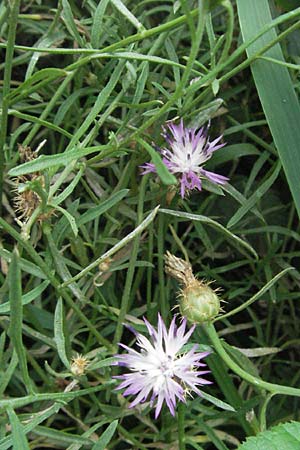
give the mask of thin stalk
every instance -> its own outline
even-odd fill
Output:
[[[247,381],[257,387],[261,389],[265,390],[274,394],[279,394],[300,397],[300,389],[295,388],[287,386],[270,383],[258,378],[243,370],[238,364],[234,362],[231,358],[226,352],[218,335],[212,323],[208,323],[204,328],[206,333],[210,339],[215,349],[219,355],[228,367],[232,370],[241,378]]]
[[[186,406],[183,402],[179,402],[178,407],[178,440],[179,450],[185,450],[185,424],[184,419],[185,421],[185,410]]]
[[[129,44],[141,41],[150,38],[151,36],[158,35],[166,31],[171,30],[182,25],[186,23],[187,19],[187,15],[183,15],[173,20],[152,28],[148,30],[134,34],[130,36],[101,49],[86,49],[82,48],[78,49],[58,48],[47,48],[31,47],[20,45],[14,47],[19,50],[32,51],[43,53],[62,54],[86,54],[103,53],[115,51],[119,48],[126,48]],[[198,7],[189,13],[193,17],[197,16],[198,12]],[[8,46],[8,42],[4,44],[0,43],[0,48],[4,48]]]
[[[164,271],[164,253],[165,231],[165,219],[164,215],[159,215],[158,220],[158,235],[157,239],[158,259],[157,265],[158,267],[159,293],[159,301],[162,318],[166,321],[168,314],[170,310],[169,305],[166,294],[165,280]]]
[[[222,6],[227,10],[228,18],[228,22],[226,27],[226,31],[225,42],[224,46],[219,62],[220,63],[227,59],[232,42],[234,26],[234,12],[233,7],[230,0],[222,0]]]
[[[4,76],[3,91],[2,114],[1,118],[0,135],[0,215],[2,211],[2,202],[4,167],[5,160],[4,153],[5,144],[7,133],[8,111],[8,95],[10,91],[10,87],[12,70],[12,66],[17,23],[20,5],[20,0],[12,0],[10,3],[10,11],[9,15],[8,24],[9,29],[5,60]]]

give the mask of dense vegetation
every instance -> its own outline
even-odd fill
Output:
[[[299,314],[300,114],[299,99],[300,39],[298,2],[257,0],[138,0],[4,0],[0,5],[1,100],[0,163],[1,232],[0,345],[0,449],[205,449],[237,449],[246,439],[281,423],[299,420]],[[157,419],[148,401],[129,409],[133,397],[124,397],[114,376],[125,372],[115,364],[115,353],[126,353],[118,343],[137,349],[132,328],[148,337],[144,316],[156,328],[159,313],[169,327],[175,313],[180,324],[182,279],[165,270],[166,251],[187,262],[197,280],[206,280],[222,301],[219,313],[200,320],[184,351],[199,343],[198,351],[211,353],[204,359],[211,372],[204,377],[213,383],[200,388],[204,395],[187,395],[187,404],[179,404],[174,418],[165,404]],[[227,183],[216,183],[201,173],[201,189],[180,190],[180,175],[162,159],[161,148],[170,147],[170,137],[165,137],[166,124],[182,122],[186,128],[207,130],[210,143],[222,135],[220,147],[205,164],[205,170],[230,178]],[[288,442],[292,450],[299,447],[299,424],[290,423],[273,431],[280,446]],[[154,172],[143,174],[140,166],[154,163]],[[250,438],[246,450],[257,448]],[[266,448],[273,435],[262,444]]]

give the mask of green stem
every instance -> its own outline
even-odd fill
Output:
[[[160,311],[163,318],[166,321],[168,314],[170,310],[169,305],[166,294],[165,280],[164,271],[164,254],[165,232],[165,219],[163,215],[159,215],[158,220],[158,233],[157,240],[158,260],[157,264],[158,268],[159,290],[159,295]]]
[[[227,10],[228,16],[228,21],[226,29],[226,38],[224,47],[219,62],[219,64],[225,60],[228,56],[229,52],[232,42],[234,26],[234,12],[233,7],[230,0],[222,0],[222,6]]]
[[[44,48],[24,46],[20,45],[14,47],[17,49],[27,51],[33,51],[42,53],[63,54],[87,54],[102,53],[111,52],[116,50],[120,48],[126,48],[129,44],[141,41],[149,38],[155,35],[159,35],[164,32],[178,27],[186,23],[187,19],[186,14],[173,20],[152,28],[151,29],[136,33],[110,45],[101,49],[92,49],[82,48],[78,49],[56,48]],[[193,17],[197,16],[198,12],[198,7],[189,13]],[[6,43],[1,43],[0,48],[4,48],[8,46],[8,42]]]
[[[260,379],[243,370],[238,364],[236,364],[226,352],[218,335],[212,323],[208,323],[204,328],[214,347],[217,352],[222,359],[229,368],[235,372],[238,376],[252,384],[257,387],[265,390],[274,394],[280,394],[294,396],[300,396],[300,389],[295,388],[287,386],[270,383]]]
[[[16,32],[17,23],[20,4],[20,0],[12,0],[10,3],[10,10],[8,24],[9,28],[7,45],[6,49],[5,64],[4,74],[3,91],[2,114],[1,118],[0,135],[0,215],[2,211],[2,201],[4,166],[5,161],[4,152],[5,144],[7,133],[8,111],[8,95],[10,91],[10,86],[12,69],[12,65]]]
[[[178,408],[178,440],[179,450],[185,450],[185,421],[184,423],[185,416],[185,412],[186,406],[184,403],[180,402],[179,401]]]
[[[170,98],[158,112],[157,114],[151,117],[136,131],[131,135],[130,139],[134,138],[139,135],[150,127],[160,117],[164,114],[169,111],[170,107],[179,99],[188,81],[194,65],[202,39],[205,24],[207,8],[207,1],[203,0],[200,5],[198,9],[198,21],[197,28],[195,34],[196,38],[192,40],[191,49],[187,63],[186,68],[182,76],[181,80],[172,96]],[[189,19],[193,16],[191,12]]]

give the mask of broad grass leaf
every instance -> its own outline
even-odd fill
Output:
[[[300,164],[299,153],[300,131],[299,125],[300,121],[300,105],[287,68],[262,59],[257,59],[252,63],[251,68],[254,80],[262,106],[274,140],[294,201],[299,216],[300,214],[300,187],[299,180]],[[249,41],[264,27],[272,21],[269,0],[237,0],[238,13],[240,25],[244,41]],[[277,36],[276,31],[272,28],[247,48],[248,58],[258,54],[263,48],[276,40]],[[262,55],[284,62],[284,57],[279,43],[278,42]]]

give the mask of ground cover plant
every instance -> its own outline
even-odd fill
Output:
[[[0,4],[1,102],[0,157],[1,238],[0,245],[0,393],[0,449],[222,449],[298,449],[300,445],[299,402],[299,311],[300,117],[299,96],[300,42],[300,8],[297,1],[239,0],[122,1],[118,0],[5,0]]]

